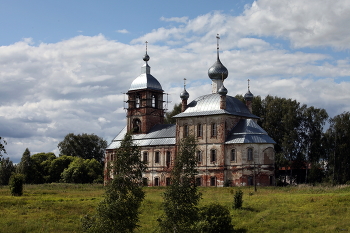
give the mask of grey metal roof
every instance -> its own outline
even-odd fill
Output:
[[[152,128],[149,133],[145,134],[136,134],[132,135],[135,144],[139,146],[144,146],[167,145],[175,145],[176,125],[172,124],[159,124],[152,127]],[[127,131],[127,130],[126,126],[113,140],[107,148],[108,149],[115,149],[119,147],[122,140]]]
[[[147,89],[145,88],[151,89],[163,91],[162,87],[157,79],[150,74],[142,73],[144,74],[139,75],[132,83],[129,89],[130,92],[130,90]]]
[[[231,96],[226,96],[226,109],[220,109],[220,94],[214,93],[216,94],[211,94],[198,97],[189,104],[188,103],[187,109],[183,112],[174,116],[175,117],[186,117],[197,116],[210,115],[227,114],[252,118],[258,119],[260,117],[254,116],[256,115],[251,114],[249,110],[243,102]]]
[[[270,144],[275,144],[276,142],[269,136],[268,136],[267,132],[260,127],[253,119],[241,119],[237,124],[232,130],[227,138],[225,144],[240,143],[258,143],[263,144],[267,143]]]

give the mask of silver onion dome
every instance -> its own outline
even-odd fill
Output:
[[[218,33],[216,37],[217,39],[217,60],[208,70],[208,74],[209,78],[213,80],[215,79],[222,80],[227,78],[228,76],[228,71],[226,67],[221,63],[219,56],[219,40],[220,38]]]
[[[180,94],[180,98],[183,100],[188,100],[189,96],[189,94],[186,90],[185,88]]]
[[[218,89],[218,94],[226,96],[224,95],[227,95],[228,91],[224,86],[223,84],[219,90]]]
[[[254,96],[250,91],[248,88],[248,92],[244,95],[244,99],[247,101],[252,101],[254,97]]]

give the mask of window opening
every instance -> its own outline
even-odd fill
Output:
[[[148,153],[147,152],[143,152],[143,162],[148,163]]]
[[[199,124],[197,126],[197,137],[202,137],[202,126],[203,125]]]
[[[189,130],[188,125],[184,125],[184,137],[187,137],[189,134]]]
[[[154,180],[154,186],[159,186],[159,178],[157,176]]]
[[[159,152],[157,152],[159,151],[155,152],[155,163],[159,163]]]
[[[211,162],[215,162],[216,160],[216,150],[211,150]]]
[[[136,97],[136,108],[140,108],[140,97],[138,94]]]
[[[211,131],[213,132],[211,132],[213,137],[217,136],[217,127],[216,123],[212,123],[211,128],[213,129]]]
[[[233,149],[231,151],[231,161],[235,161],[236,159],[236,151],[237,150]]]
[[[212,186],[216,186],[216,177],[211,177],[210,180],[210,185]]]
[[[166,156],[166,166],[169,167],[170,166],[171,156],[171,152],[169,151],[167,151]]]
[[[197,161],[199,164],[202,160],[202,152],[201,151],[197,151]]]
[[[157,100],[156,102],[156,96],[154,95],[152,95],[152,106],[153,108],[157,108],[157,103],[156,105]]]
[[[168,176],[166,179],[166,186],[170,186],[171,182],[170,184],[170,178]]]
[[[248,150],[248,159],[249,161],[253,160],[253,150],[254,149],[250,148]]]
[[[196,180],[196,186],[202,186],[202,181],[201,177],[197,177]]]

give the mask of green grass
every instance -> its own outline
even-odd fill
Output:
[[[350,231],[350,186],[328,187],[315,186],[317,187],[286,187],[276,188],[272,187],[258,188],[258,192],[254,193],[253,188],[243,187],[243,208],[239,210],[232,210],[233,196],[238,187],[226,188],[199,188],[203,195],[200,205],[208,204],[212,202],[222,204],[230,208],[234,226],[237,232],[333,232]],[[80,218],[87,213],[93,214],[96,207],[103,197],[104,189],[101,185],[55,184],[45,184],[41,185],[25,185],[24,190],[24,195],[20,197],[11,196],[8,186],[0,186],[0,232],[80,232]],[[162,199],[161,195],[165,189],[160,187],[146,188],[146,197],[141,207],[140,226],[139,232],[152,232],[157,224],[157,219],[162,213],[161,203]]]

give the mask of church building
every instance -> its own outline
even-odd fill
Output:
[[[147,163],[148,169],[143,175],[145,184],[149,186],[165,186],[170,184],[170,173],[175,160],[177,149],[181,139],[192,134],[197,140],[197,148],[196,155],[198,159],[196,182],[198,186],[237,186],[256,185],[265,186],[274,185],[274,164],[275,160],[274,147],[275,141],[257,123],[258,116],[252,115],[252,101],[254,97],[250,90],[244,96],[245,104],[236,98],[228,95],[228,91],[224,85],[224,81],[228,76],[228,70],[221,62],[219,56],[219,45],[217,42],[217,61],[208,69],[208,75],[212,82],[212,92],[199,97],[188,103],[189,95],[184,84],[184,89],[180,94],[182,105],[182,112],[174,116],[177,124],[164,124],[164,102],[163,98],[164,92],[160,83],[151,73],[151,69],[148,63],[150,59],[146,49],[146,53],[143,59],[145,63],[141,68],[141,74],[132,83],[127,93],[127,124],[113,140],[106,149],[105,164],[112,160],[124,136],[128,132],[132,134],[134,142],[141,148],[141,159]]]

